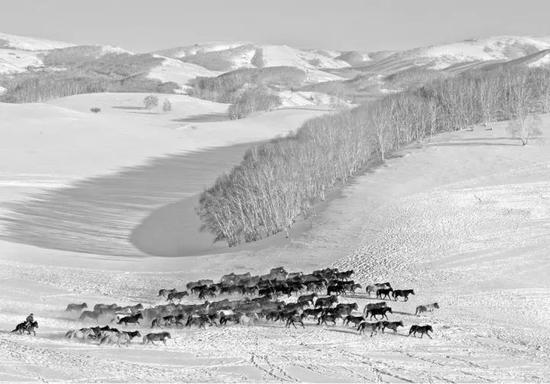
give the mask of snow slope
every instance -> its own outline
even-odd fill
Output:
[[[42,246],[107,254],[143,255],[130,241],[131,233],[151,212],[160,207],[197,193],[214,181],[219,174],[240,161],[247,147],[241,147],[218,154],[214,148],[231,146],[249,142],[266,140],[286,134],[300,126],[307,119],[327,112],[321,109],[289,109],[260,114],[243,120],[229,121],[226,114],[227,105],[205,101],[182,95],[158,95],[161,105],[151,110],[145,110],[141,105],[146,94],[107,94],[80,95],[54,100],[47,104],[0,105],[0,134],[3,139],[0,145],[0,161],[5,165],[0,172],[0,201],[19,201],[32,194],[34,203],[21,206],[12,205],[10,218],[1,222],[8,225],[0,235],[18,241],[34,243],[41,238],[51,242]],[[210,155],[202,160],[203,169],[198,171],[196,162],[186,156],[196,151],[207,149]],[[139,194],[135,205],[129,206],[123,195]],[[172,105],[171,112],[162,112],[163,99],[169,99]],[[52,232],[29,239],[28,235],[48,229]],[[98,107],[102,112],[95,114],[90,112],[90,107]],[[68,216],[60,218],[67,213],[61,206],[72,207]],[[104,240],[96,242],[99,233]],[[35,232],[28,225],[40,228]]]
[[[488,38],[467,40],[460,42],[423,47],[397,52],[387,55],[383,55],[378,59],[370,60],[363,68],[385,74],[393,73],[413,67],[422,67],[430,69],[443,70],[458,65],[472,63],[502,62],[517,59],[524,56],[536,53],[538,51],[550,48],[550,37],[506,36],[498,36]]]
[[[74,44],[38,38],[34,38],[15,35],[0,33],[0,47],[5,48],[9,48],[30,51],[41,51],[67,47],[74,46]]]
[[[321,69],[350,67],[347,62],[337,59],[337,53],[317,50],[306,50],[298,49],[284,45],[259,45],[248,43],[231,43],[225,44],[213,43],[204,45],[198,44],[190,47],[178,48],[157,52],[162,55],[201,65],[209,69],[224,72],[241,68],[284,66],[292,66],[307,72],[309,81],[315,82],[342,79],[338,76],[323,71]]]
[[[213,77],[222,73],[208,70],[206,68],[190,63],[183,62],[179,60],[167,57],[164,57],[162,64],[152,69],[147,77],[160,80],[163,82],[174,82],[178,84],[183,88],[186,88],[189,81],[197,77]],[[163,57],[158,55],[154,55],[157,57]]]
[[[550,374],[549,293],[550,212],[548,208],[550,167],[549,144],[537,141],[525,148],[507,137],[504,122],[487,131],[483,129],[442,135],[418,148],[409,148],[377,170],[362,177],[343,191],[343,197],[332,201],[314,222],[312,229],[283,246],[211,256],[183,258],[107,258],[1,242],[0,326],[7,331],[32,309],[40,324],[37,337],[0,333],[0,378],[9,381],[150,381],[167,382],[196,381],[256,382],[260,381],[361,382],[545,382]],[[104,302],[158,304],[157,290],[162,287],[183,288],[186,281],[200,277],[217,278],[228,271],[264,273],[272,266],[284,265],[290,269],[308,271],[331,264],[356,270],[355,280],[363,284],[390,280],[395,287],[416,289],[409,302],[390,303],[394,310],[390,320],[402,320],[407,328],[412,324],[433,324],[433,339],[406,337],[406,329],[370,337],[357,335],[350,326],[317,326],[307,320],[305,329],[286,328],[280,323],[262,323],[249,327],[237,325],[222,327],[171,329],[172,337],[166,345],[145,346],[136,342],[127,348],[105,347],[62,339],[64,330],[85,325],[62,312],[67,302]],[[418,318],[413,313],[416,305],[438,301],[442,309]],[[362,306],[373,301],[360,294],[341,298],[344,303],[356,301]],[[544,133],[549,134],[550,119],[544,119]]]

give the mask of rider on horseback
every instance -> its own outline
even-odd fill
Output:
[[[32,324],[34,321],[33,313],[30,313],[27,317],[25,323],[26,321],[26,325],[28,326],[32,325]]]

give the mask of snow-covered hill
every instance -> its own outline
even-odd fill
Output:
[[[69,43],[36,38],[0,33],[0,48],[8,48],[24,50],[29,51],[41,51],[68,47],[76,45]]]
[[[164,59],[161,65],[154,67],[147,77],[160,80],[164,82],[174,82],[181,86],[184,90],[189,81],[197,77],[212,77],[221,74],[221,72],[211,71],[201,66],[191,63],[184,62],[180,60],[168,57],[164,57],[159,55],[153,55],[156,57],[160,57]]]
[[[8,74],[24,72],[31,68],[39,68],[44,66],[39,54],[44,51],[59,48],[64,48],[72,45],[68,43],[19,36],[2,33],[0,33],[0,74]]]
[[[347,67],[351,65],[343,60],[337,59],[341,52],[331,51],[298,49],[285,45],[258,45],[250,43],[234,42],[236,43],[215,43],[197,44],[187,47],[182,47],[156,52],[161,55],[199,64],[213,70],[231,70],[246,67],[293,66],[304,70],[308,70]]]
[[[453,43],[436,45],[397,52],[388,55],[384,55],[379,59],[374,59],[365,64],[364,68],[370,71],[386,74],[393,73],[413,67],[423,67],[429,69],[442,70],[466,64],[496,62],[504,62],[517,59],[550,48],[550,37],[542,37],[538,38],[525,36],[498,36],[481,39],[474,39]]]

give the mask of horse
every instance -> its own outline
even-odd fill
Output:
[[[199,291],[198,298],[202,300],[208,297],[216,297],[216,288],[214,287],[205,287]],[[240,293],[244,294],[244,288],[240,290]]]
[[[376,303],[370,303],[365,306],[363,310],[363,313],[366,314],[368,310],[378,308],[382,308],[387,307],[387,303],[385,302],[380,302]]]
[[[332,304],[337,303],[338,299],[337,296],[331,296],[327,297],[317,298],[316,302],[315,303],[315,308],[320,307],[326,307],[328,308],[332,306]]]
[[[333,322],[334,325],[336,325],[336,320],[338,317],[337,315],[328,313],[324,313],[319,317],[318,321],[318,325],[322,325],[323,324],[328,325],[327,322],[328,321]]]
[[[380,299],[381,299],[385,298],[390,299],[390,293],[394,292],[392,288],[381,288],[376,291],[376,297]]]
[[[354,274],[354,270],[347,270],[349,271],[340,272],[336,272],[335,274],[337,279],[342,280],[347,280]]]
[[[399,297],[403,297],[404,299],[404,301],[408,301],[408,297],[411,293],[413,295],[415,294],[413,289],[409,289],[405,290],[394,290],[392,294],[393,298],[397,301],[397,300]]]
[[[159,333],[150,333],[144,336],[143,339],[143,344],[147,344],[150,343],[154,345],[154,341],[162,341],[166,346],[166,339],[171,339],[171,336],[169,332],[161,332]]]
[[[294,311],[294,310],[302,312],[304,307],[308,305],[306,302],[298,302],[296,303],[290,303],[285,305],[284,310],[290,311]]]
[[[301,324],[304,329],[305,327],[305,326],[303,322],[304,314],[295,314],[287,318],[286,325],[284,326],[289,327],[292,325],[296,328],[295,322]]]
[[[10,332],[15,333],[23,334],[23,332],[27,332],[30,336],[31,332],[32,332],[35,337],[36,335],[35,329],[39,327],[37,321],[32,321],[31,323],[25,322],[18,324],[15,329]]]
[[[94,311],[83,311],[80,316],[79,319],[80,321],[84,321],[89,319],[94,320],[97,322],[99,322],[99,317],[103,315],[104,315],[104,313],[100,311]]]
[[[322,308],[317,308],[315,309],[305,309],[303,312],[306,318],[311,316],[315,319],[313,320],[317,320],[320,314],[321,315],[324,311],[324,309]]]
[[[152,320],[151,324],[151,328],[158,327],[160,328],[161,326],[160,321],[162,320],[158,318],[156,318]]]
[[[67,312],[71,312],[76,311],[80,312],[84,309],[88,308],[87,304],[85,302],[81,304],[73,304],[75,303],[68,304],[66,309],[64,310]]]
[[[112,333],[104,335],[100,340],[99,344],[110,343],[116,343],[119,348],[122,343],[126,345],[130,344],[132,339],[136,337],[141,337],[140,331],[132,331],[130,332],[124,331],[119,333]]]
[[[386,328],[390,329],[394,331],[394,333],[397,333],[397,328],[401,326],[402,327],[404,326],[402,321],[391,322],[387,321],[383,321],[382,324],[382,330],[383,334]]]
[[[376,333],[377,333],[380,328],[380,323],[378,322],[375,323],[363,321],[358,325],[357,329],[360,335],[364,334],[364,333],[366,329],[370,329],[371,331],[370,337],[374,336],[372,335]]]
[[[355,293],[356,289],[361,289],[362,287],[362,285],[358,283],[354,283],[353,281],[349,282],[345,282],[343,285],[344,289],[344,294],[347,290],[348,291],[352,293]]]
[[[214,284],[213,280],[207,279],[202,279],[195,282],[190,282],[186,284],[186,288],[189,290],[190,290],[194,287],[199,286],[204,286],[202,285],[209,286]]]
[[[128,324],[129,323],[137,323],[139,326],[139,320],[144,318],[143,317],[142,313],[137,313],[137,314],[129,316],[126,316],[122,318],[118,321],[118,324],[122,324],[124,323],[126,327]]]
[[[212,325],[211,321],[207,316],[203,315],[199,316],[190,316],[187,321],[185,325],[185,326],[190,327],[193,325],[197,325],[199,329],[200,328],[205,328],[205,324],[208,323]]]
[[[127,306],[122,308],[122,310],[127,311],[128,311],[132,314],[134,314],[144,309],[144,308],[143,304],[139,303],[138,304],[131,306]]]
[[[408,337],[412,334],[412,335],[416,337],[416,333],[421,333],[421,339],[425,333],[430,339],[432,338],[429,334],[428,332],[433,332],[433,329],[431,325],[426,325],[422,326],[416,325],[412,325],[410,328]]]
[[[186,291],[179,292],[175,291],[177,292],[172,292],[167,295],[167,300],[171,302],[172,302],[177,299],[179,303],[180,301],[181,303],[182,298],[186,296],[189,296],[189,293]]]
[[[158,293],[158,297],[162,297],[166,298],[170,293],[174,293],[178,291],[175,288],[171,289],[166,289],[162,288],[164,289],[160,289]]]
[[[358,310],[358,303],[344,304],[340,303],[342,304],[338,304],[335,308],[336,312],[340,314],[345,316],[350,315],[352,311],[357,310]]]
[[[103,304],[99,303],[101,304],[96,304],[93,309],[94,312],[98,312],[106,310],[110,310],[114,311],[120,308],[117,304]]]
[[[336,294],[340,294],[344,293],[344,289],[343,285],[338,282],[330,284],[327,288],[327,295],[330,295],[334,293]]]
[[[388,282],[384,282],[386,283],[376,283],[372,285],[368,285],[366,288],[366,293],[370,296],[373,291],[376,295],[377,290],[380,289],[385,289],[392,288],[390,283]]]
[[[387,312],[392,313],[392,311],[391,307],[384,307],[380,308],[374,308],[367,310],[366,316],[369,316],[370,313],[370,318],[371,320],[374,316],[375,320],[379,314],[380,315],[384,318],[388,319],[387,315],[386,314]]]
[[[300,303],[306,303],[309,305],[313,305],[314,301],[318,296],[317,293],[313,293],[306,295],[302,295],[298,297],[297,302]]]
[[[361,322],[365,321],[365,320],[364,316],[357,316],[349,315],[344,318],[344,325],[349,325],[349,323],[353,323],[356,328]]]
[[[70,330],[66,332],[65,337],[69,339],[78,338],[82,338],[80,339],[85,340],[89,338],[94,332],[91,328],[80,328],[82,329],[74,330]]]
[[[433,312],[435,308],[436,309],[439,309],[439,307],[438,303],[431,303],[433,304],[421,305],[417,306],[415,313],[415,315],[419,316],[421,313],[428,312]]]

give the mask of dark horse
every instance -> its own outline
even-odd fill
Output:
[[[370,314],[370,319],[374,318],[375,320],[379,314],[383,318],[389,319],[388,318],[386,314],[387,312],[392,313],[392,311],[391,307],[383,307],[379,308],[374,308],[367,310],[366,314],[367,318]]]
[[[413,289],[408,289],[406,290],[394,290],[392,294],[393,298],[397,301],[397,300],[399,297],[403,297],[405,302],[406,301],[407,301],[410,294],[414,295],[415,294]]]
[[[13,329],[12,333],[16,333],[23,334],[23,332],[27,332],[30,336],[31,332],[35,335],[36,335],[35,329],[39,327],[37,321],[34,321],[30,323],[29,322],[25,322],[18,324],[14,330]]]
[[[137,313],[137,314],[129,316],[122,317],[118,322],[118,324],[122,324],[124,323],[126,327],[128,324],[129,323],[135,323],[140,324],[139,321],[139,320],[144,318],[143,317],[142,313]]]
[[[412,325],[409,331],[409,337],[411,334],[416,337],[416,333],[421,333],[421,339],[425,333],[430,339],[432,338],[429,334],[428,332],[433,332],[433,329],[431,325],[426,325],[422,326],[416,325]]]

